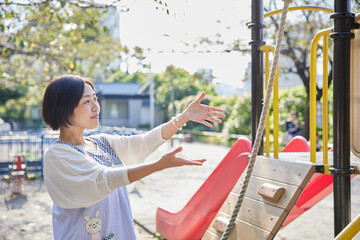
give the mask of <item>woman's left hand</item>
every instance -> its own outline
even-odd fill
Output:
[[[223,121],[217,118],[225,118],[224,110],[220,109],[221,108],[212,107],[207,105],[201,104],[201,101],[205,98],[206,94],[206,92],[202,92],[200,96],[192,102],[191,102],[187,108],[183,113],[186,118],[186,120],[189,120],[200,123],[210,128],[212,127],[212,124],[208,122],[215,122],[220,123]]]

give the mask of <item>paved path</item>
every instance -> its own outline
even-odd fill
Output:
[[[201,167],[186,167],[170,169],[156,173],[140,181],[133,186],[133,190],[129,195],[135,220],[152,232],[156,232],[155,220],[156,210],[159,206],[171,212],[175,212],[183,208],[197,190],[216,167],[229,150],[230,148],[216,145],[197,143],[180,143],[183,148],[182,155],[190,159],[206,158],[207,162]],[[275,239],[280,240],[311,239],[322,240],[333,239],[333,196],[331,193],[329,196],[302,215],[295,220],[284,229],[280,230]],[[360,177],[357,177],[352,180],[352,218],[360,213]],[[167,143],[162,146],[154,153],[148,157],[147,161],[152,161],[159,158],[165,153],[171,151],[170,143]],[[180,146],[179,142],[175,142],[174,147]],[[354,238],[360,240],[360,234]]]

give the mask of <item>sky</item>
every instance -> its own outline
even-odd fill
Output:
[[[168,4],[169,14],[166,14],[166,8],[163,10],[161,5],[151,0],[125,0],[120,2],[118,9],[124,9],[121,5],[129,8],[128,12],[120,12],[120,37],[122,44],[126,45],[130,47],[139,46],[145,49],[151,49],[149,56],[153,72],[161,72],[165,70],[165,67],[171,64],[183,68],[191,73],[201,68],[209,68],[213,70],[213,75],[217,78],[213,81],[225,83],[233,87],[242,87],[242,80],[250,58],[250,54],[244,55],[238,52],[226,53],[223,52],[225,45],[231,43],[236,39],[242,39],[246,45],[250,40],[250,30],[243,24],[250,19],[250,1],[238,0],[226,0],[222,1],[214,0],[184,0],[180,1],[172,0],[163,0]],[[208,47],[200,46],[193,49],[192,45],[198,43],[199,38],[204,37],[213,37],[217,34],[221,34],[221,39],[225,41],[223,45]],[[210,49],[210,53],[203,52]],[[159,9],[155,9],[158,5]]]

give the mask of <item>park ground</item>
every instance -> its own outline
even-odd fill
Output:
[[[191,159],[206,158],[207,162],[201,167],[186,167],[170,169],[156,173],[130,186],[130,192],[129,196],[135,221],[134,226],[138,240],[157,239],[151,233],[155,233],[155,216],[157,207],[161,207],[167,210],[174,212],[181,209],[216,167],[229,150],[229,147],[199,143],[180,143],[183,147],[182,156]],[[11,195],[11,185],[4,181],[0,181],[0,240],[13,240],[24,239],[35,240],[52,239],[52,227],[51,216],[52,202],[46,190],[46,186],[42,180],[37,179],[32,181],[25,181],[23,195]],[[279,232],[274,239],[280,240],[311,239],[322,240],[333,239],[333,211],[332,194],[331,194]],[[352,179],[352,218],[360,213],[360,176]],[[147,161],[153,161],[180,144],[176,141],[172,148],[169,143],[163,144],[158,150],[148,157]],[[353,238],[359,240],[360,236]]]

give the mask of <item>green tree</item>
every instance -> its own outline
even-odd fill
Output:
[[[148,74],[141,72],[135,72],[131,74],[124,72],[123,72],[119,70],[119,71],[114,72],[109,78],[104,81],[105,83],[122,82],[127,83],[134,82],[132,83],[137,83],[141,86],[150,80],[150,76]]]
[[[156,91],[155,96],[155,100],[157,105],[166,113],[167,119],[163,120],[168,120],[172,116],[172,112],[176,113],[182,110],[178,109],[172,109],[171,92],[173,86],[174,93],[174,101],[180,100],[187,96],[192,96],[196,95],[201,91],[206,91],[210,95],[215,95],[215,91],[213,86],[205,80],[203,80],[201,74],[200,76],[195,74],[193,75],[189,74],[186,70],[180,68],[176,68],[171,65],[167,67],[165,72],[161,74],[154,74],[154,82]]]
[[[281,53],[281,57],[285,60],[282,61],[288,64],[279,66],[281,74],[288,73],[293,74],[302,81],[304,87],[306,92],[307,99],[310,99],[310,55],[311,43],[316,33],[323,29],[328,28],[332,26],[332,21],[330,21],[330,14],[322,12],[305,10],[290,13],[288,18],[286,31],[284,32],[284,36]],[[265,31],[265,39],[267,39],[267,44],[274,45],[279,27],[280,19],[281,15],[275,15],[265,20],[267,27]],[[292,6],[304,6],[308,5],[332,8],[333,2],[329,1],[311,0],[312,1],[304,0],[302,1],[292,2]],[[305,138],[309,138],[309,101],[304,102],[307,107],[299,114],[304,115],[304,127],[302,133]],[[274,10],[279,8],[276,0],[269,0],[265,9],[266,12]],[[322,88],[317,85],[316,88],[317,93],[315,98],[319,101],[322,97]],[[331,66],[328,73],[324,73],[328,76],[328,85],[331,85],[332,81]],[[329,53],[329,64],[332,65],[332,55],[330,50]],[[320,46],[317,53],[318,55],[322,54],[322,46]],[[330,48],[333,45],[329,44]]]
[[[19,119],[24,119],[23,111],[18,111],[16,105],[22,105],[24,99],[30,100],[40,108],[41,101],[35,101],[35,96],[41,96],[47,83],[57,75],[68,73],[77,74],[99,80],[105,78],[113,72],[112,63],[115,58],[119,58],[119,52],[128,50],[117,40],[112,38],[108,30],[102,23],[104,19],[114,13],[116,9],[108,5],[82,1],[54,1],[47,0],[40,2],[33,1],[18,3],[8,1],[0,2],[0,117]],[[135,58],[140,57],[139,64],[143,59],[143,52],[141,48],[137,47],[134,54],[129,57]],[[7,104],[8,99],[13,101]]]
[[[248,94],[243,96],[239,96],[236,102],[232,107],[231,115],[228,118],[228,119],[225,124],[223,132],[230,134],[233,134],[250,135],[251,131],[251,111],[248,110],[251,109],[251,98]]]
[[[174,114],[184,110],[194,97],[202,91],[206,91],[208,96],[215,96],[216,94],[213,85],[203,77],[203,74],[192,74],[181,68],[177,68],[171,65],[166,68],[166,70],[162,73],[153,74],[155,94],[155,103],[157,107],[165,113],[165,121],[172,117],[173,108],[172,110],[171,91],[173,85],[174,97],[174,106],[175,104]],[[125,73],[127,72],[116,71],[104,82],[133,82],[137,83],[141,86],[147,83],[150,79],[150,75],[142,72],[135,72],[131,74]],[[145,92],[149,91],[148,87]]]

